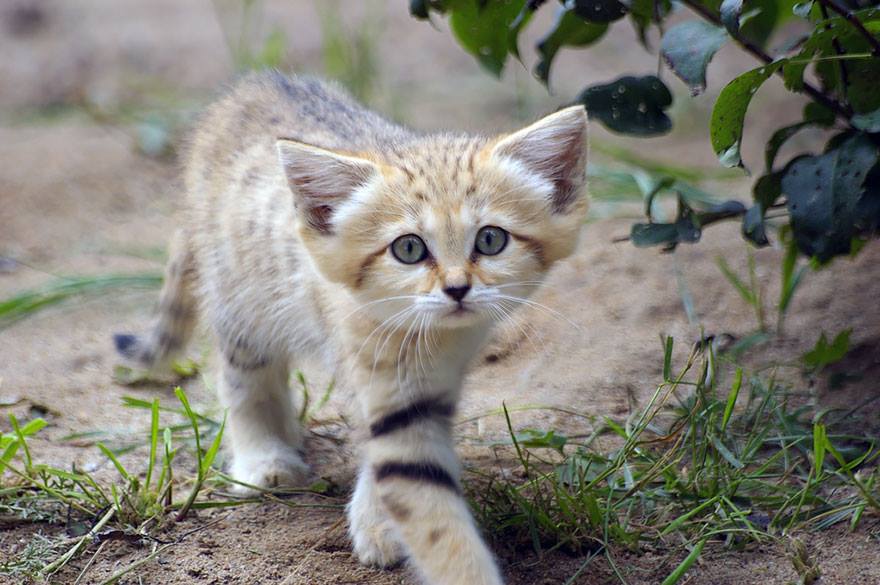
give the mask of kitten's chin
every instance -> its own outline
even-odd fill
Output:
[[[450,311],[437,318],[435,322],[438,327],[449,329],[453,329],[470,328],[482,325],[485,326],[490,320],[489,316],[482,312],[466,308],[459,308]]]

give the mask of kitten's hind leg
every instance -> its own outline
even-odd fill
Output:
[[[236,480],[262,488],[303,485],[308,479],[309,469],[297,451],[302,441],[302,433],[288,384],[289,369],[284,361],[242,361],[240,352],[225,355],[221,378],[218,386],[221,403],[228,409],[226,434],[231,446],[233,458],[231,474]],[[253,493],[252,489],[238,485],[235,490],[243,494]]]

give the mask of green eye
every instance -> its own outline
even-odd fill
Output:
[[[489,256],[499,254],[506,246],[508,242],[508,233],[501,228],[493,226],[484,226],[478,232],[476,237],[475,250],[481,254]]]
[[[414,264],[424,260],[427,256],[427,247],[424,242],[419,236],[412,234],[406,234],[395,239],[392,243],[390,248],[392,253],[397,260],[405,264]]]

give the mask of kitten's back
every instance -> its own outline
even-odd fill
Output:
[[[196,130],[193,147],[195,153],[206,148],[213,161],[229,160],[255,144],[266,144],[274,147],[275,139],[283,137],[328,149],[353,152],[379,150],[393,143],[405,142],[412,136],[410,132],[360,105],[338,85],[307,76],[288,77],[276,71],[253,73],[237,83],[229,93],[209,108]]]

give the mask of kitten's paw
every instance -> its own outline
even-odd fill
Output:
[[[360,562],[365,565],[386,568],[393,567],[405,559],[405,552],[389,522],[385,521],[368,527],[365,526],[350,530],[355,554]]]
[[[291,449],[280,451],[273,451],[263,454],[246,457],[235,457],[230,474],[237,480],[260,488],[293,487],[307,485],[310,474],[310,469],[297,452]],[[258,495],[258,490],[236,483],[232,489],[238,494],[244,496]]]

